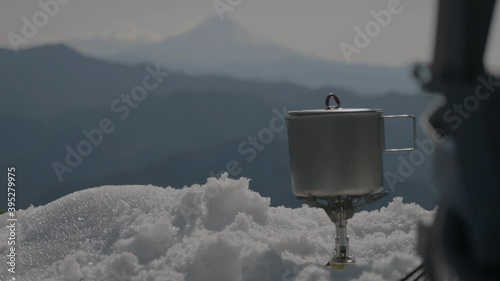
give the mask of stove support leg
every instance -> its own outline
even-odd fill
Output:
[[[336,230],[334,256],[326,265],[333,268],[342,269],[351,264],[355,264],[355,259],[349,255],[349,238],[347,235],[347,220],[353,217],[356,208],[376,201],[388,195],[388,191],[382,191],[377,193],[363,195],[349,196],[325,197],[317,197],[313,196],[305,197],[297,197],[298,199],[312,207],[321,208],[325,211],[330,219],[335,224]]]
[[[347,222],[348,218],[352,217],[352,212],[348,212],[344,207],[340,207],[333,210],[325,210],[334,224],[336,228],[335,244],[334,255],[332,259],[326,265],[337,269],[342,269],[346,266],[355,263],[355,259],[349,255],[349,238],[347,234]]]
[[[336,213],[337,217],[337,221],[335,224],[336,229],[335,246],[334,258],[341,259],[347,259],[349,256],[349,238],[347,234],[347,224],[346,211],[342,208],[340,212]]]

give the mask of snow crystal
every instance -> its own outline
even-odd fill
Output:
[[[328,280],[390,280],[398,278],[420,263],[414,252],[417,222],[431,222],[434,213],[413,204],[404,204],[401,198],[395,198],[388,206],[375,211],[357,213],[349,222],[348,229],[352,255],[356,257],[358,263],[341,271],[324,268],[324,263],[333,256],[334,226],[323,211],[305,206],[295,209],[269,206],[270,200],[249,189],[249,179],[233,180],[224,175],[220,179],[210,178],[206,184],[178,189],[149,186],[106,186],[84,190],[66,196],[44,206],[18,211],[16,280],[74,280],[93,281],[186,280],[251,281],[281,280],[285,281]],[[14,276],[4,266],[0,272],[0,280],[8,280]],[[5,238],[7,234],[5,214],[0,221],[0,235]],[[8,244],[4,238],[0,243],[0,254],[7,255]]]

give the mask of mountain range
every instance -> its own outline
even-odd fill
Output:
[[[211,18],[191,30],[160,42],[121,42],[99,38],[75,41],[71,44],[77,49],[87,54],[96,55],[119,62],[134,63],[161,63],[165,68],[190,74],[219,74],[230,77],[246,79],[255,79],[269,81],[286,81],[311,88],[319,88],[327,86],[334,86],[338,88],[345,88],[366,96],[382,95],[390,91],[394,91],[404,94],[415,94],[419,89],[410,74],[411,66],[391,67],[350,64],[343,62],[326,61],[307,54],[292,50],[254,35],[229,18],[221,22],[218,18]]]
[[[288,110],[322,107],[325,95],[333,91],[340,96],[345,107],[359,107],[382,108],[388,114],[419,114],[429,102],[421,95],[401,95],[394,93],[371,97],[361,96],[342,88],[311,89],[286,82],[275,82],[237,79],[218,75],[190,75],[173,72],[130,111],[128,117],[122,120],[110,107],[113,102],[142,83],[148,69],[157,66],[140,64],[134,65],[111,62],[86,56],[64,45],[53,45],[19,51],[0,50],[0,83],[4,99],[0,106],[0,129],[7,134],[0,141],[1,162],[4,166],[14,164],[18,167],[19,187],[18,206],[25,207],[29,204],[45,204],[63,195],[85,188],[110,184],[149,184],[178,187],[203,182],[213,173],[226,170],[230,161],[237,161],[242,169],[232,177],[249,177],[258,184],[260,194],[271,197],[272,205],[296,206],[300,204],[291,193],[286,130],[277,132],[271,142],[257,152],[255,159],[247,161],[248,156],[238,152],[238,147],[250,137],[257,136],[276,114]],[[63,181],[59,181],[53,167],[54,162],[67,163],[68,147],[77,151],[79,143],[88,139],[82,132],[95,130],[106,117],[116,127],[112,133],[104,134],[102,141],[75,167],[63,174]],[[385,204],[394,196],[402,196],[407,200],[429,208],[434,207],[435,195],[429,190],[428,162],[421,166],[381,204]],[[410,124],[394,122],[386,128],[387,139],[395,146],[406,146],[411,140]],[[394,153],[385,157],[385,168],[396,171],[400,161]],[[0,208],[5,208],[3,201]]]

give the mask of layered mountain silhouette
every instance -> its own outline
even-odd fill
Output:
[[[290,186],[286,130],[275,133],[273,140],[257,153],[255,159],[248,161],[248,155],[238,152],[238,147],[252,136],[257,136],[262,129],[267,128],[276,111],[323,107],[324,96],[333,90],[340,96],[345,107],[359,107],[382,108],[388,114],[410,113],[417,114],[423,110],[427,103],[421,96],[413,95],[407,96],[390,93],[377,97],[364,97],[342,88],[331,87],[314,90],[289,83],[245,80],[213,75],[189,75],[173,72],[130,111],[128,117],[122,120],[110,107],[112,103],[141,83],[146,73],[146,65],[129,65],[105,61],[85,56],[63,45],[37,47],[19,52],[0,50],[0,58],[4,63],[0,65],[0,83],[3,100],[0,104],[0,130],[6,132],[1,141],[0,150],[3,166],[16,164],[19,180],[17,202],[20,207],[43,204],[80,189],[108,184],[150,184],[179,187],[204,182],[210,173],[227,170],[227,163],[234,160],[239,163],[241,170],[234,177],[252,177],[256,191],[271,198],[273,205],[297,206],[301,204],[293,197]],[[68,146],[75,151],[80,141],[89,139],[81,132],[96,129],[104,118],[109,119],[115,127],[114,131],[104,135],[100,143],[69,172],[64,173],[60,183],[52,165],[55,161],[67,166]],[[403,195],[405,200],[417,202],[428,208],[433,206],[435,198],[430,190],[427,161],[391,193],[391,198],[395,195]],[[410,124],[397,122],[387,127],[387,139],[395,146],[407,146],[411,140]],[[385,168],[396,172],[400,161],[395,154],[385,156]],[[0,209],[5,208],[5,202],[1,202]]]
[[[114,54],[108,54],[104,57],[120,62],[135,63],[162,63],[166,68],[191,74],[219,74],[239,78],[272,81],[288,81],[304,86],[314,88],[326,86],[342,87],[355,91],[359,94],[372,96],[384,94],[389,91],[395,91],[405,94],[411,94],[417,92],[417,87],[410,75],[410,67],[402,67],[396,68],[377,66],[349,64],[342,62],[330,62],[277,45],[254,35],[229,18],[221,22],[217,17],[207,20],[197,27],[184,33],[156,43],[136,43],[125,50],[122,43],[115,42],[118,51]],[[96,47],[90,48],[86,47],[93,44],[80,41],[73,44],[77,47],[82,49],[90,54],[102,54],[101,50]],[[102,46],[110,47],[110,42]],[[333,50],[339,46],[331,46]],[[103,39],[96,39],[99,43]]]

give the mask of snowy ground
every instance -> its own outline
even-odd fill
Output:
[[[234,180],[223,176],[219,179],[210,178],[206,184],[177,189],[148,186],[107,186],[89,189],[68,195],[47,205],[18,212],[16,280],[134,281],[139,280],[236,281],[297,280],[396,280],[418,264],[419,260],[414,254],[416,225],[419,221],[430,222],[434,213],[413,204],[403,204],[401,198],[396,198],[386,207],[376,211],[358,213],[350,220],[349,231],[352,256],[357,257],[357,265],[341,272],[324,268],[323,264],[332,256],[334,227],[322,210],[305,207],[294,209],[269,207],[270,199],[249,190],[249,179]],[[7,237],[6,218],[4,214],[0,219],[0,237]],[[14,280],[6,270],[6,263],[1,263],[0,280]],[[7,239],[1,239],[0,252],[4,258],[7,254]]]

